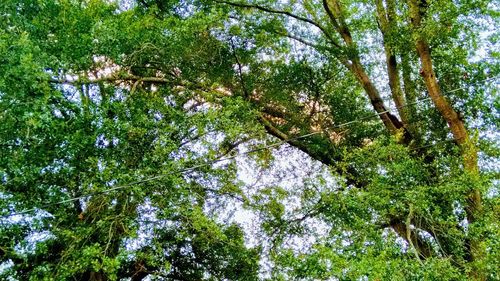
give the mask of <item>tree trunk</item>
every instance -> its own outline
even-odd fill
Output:
[[[464,164],[464,170],[470,176],[473,181],[478,178],[479,174],[477,150],[466,129],[464,124],[459,115],[442,95],[433,67],[430,48],[426,40],[417,30],[421,27],[422,17],[424,16],[426,7],[425,3],[419,0],[409,0],[410,14],[410,20],[415,33],[415,43],[421,64],[421,74],[424,80],[427,90],[432,101],[444,119],[446,120],[456,142],[460,146]],[[477,188],[473,188],[469,194],[466,208],[467,217],[469,224],[474,223],[478,218],[482,208],[481,196],[480,192]],[[471,261],[475,263],[484,257],[484,251],[481,246],[480,237],[471,239],[470,251]],[[469,276],[474,280],[486,280],[485,272],[473,265],[474,268]]]

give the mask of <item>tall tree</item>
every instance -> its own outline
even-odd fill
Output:
[[[496,262],[500,259],[498,225],[498,145],[495,140],[499,114],[497,90],[498,58],[494,39],[498,32],[487,25],[498,23],[497,5],[488,1],[395,0],[247,1],[54,1],[12,1],[1,3],[0,55],[1,185],[0,274],[18,280],[144,280],[148,278],[161,280],[356,279],[497,279]],[[278,169],[280,156],[300,162],[297,173],[311,171],[314,176],[295,185],[244,185],[238,177],[249,162],[268,174]],[[260,217],[252,232],[247,234],[239,224],[219,219],[230,211],[233,203]],[[267,153],[284,145],[295,150]],[[292,246],[297,239],[303,246]]]
[[[487,11],[488,3],[471,3],[467,2],[447,3],[440,1],[422,1],[412,0],[405,3],[396,3],[390,0],[369,2],[325,0],[320,5],[311,1],[269,2],[250,1],[246,2],[216,1],[239,11],[253,11],[250,15],[240,14],[239,21],[245,21],[248,25],[286,39],[293,45],[300,44],[309,48],[298,55],[306,64],[315,63],[317,71],[322,71],[327,65],[337,63],[343,65],[347,74],[354,78],[365,93],[388,133],[396,136],[397,142],[415,151],[410,153],[413,159],[423,159],[423,166],[439,160],[425,148],[420,148],[421,144],[432,142],[432,138],[427,138],[425,125],[413,127],[409,120],[419,120],[424,114],[406,107],[415,107],[415,83],[420,83],[416,73],[420,74],[424,83],[421,88],[429,97],[437,111],[433,122],[445,120],[455,142],[459,147],[463,161],[462,165],[470,186],[463,204],[467,219],[467,224],[472,225],[481,217],[482,201],[478,163],[477,140],[472,139],[466,127],[467,116],[461,116],[444,95],[441,88],[445,87],[450,89],[463,87],[460,78],[467,78],[469,72],[477,72],[458,62],[460,57],[467,64],[467,51],[463,39],[465,26],[459,21],[473,22],[482,16],[477,10]],[[416,225],[411,201],[405,211],[387,215],[388,225],[414,248],[418,256],[429,258],[437,256],[427,241],[418,233],[418,228],[428,232],[438,241],[447,244],[447,240],[424,226]],[[469,275],[472,279],[485,280],[488,274],[481,262],[485,257],[485,246],[482,242],[484,238],[480,232],[469,231],[463,240],[462,267],[471,267]],[[370,67],[373,75],[385,75],[389,90],[387,95],[391,98],[401,119],[392,114],[385,103],[374,79],[370,77]],[[318,153],[323,155],[315,158],[326,164],[336,166],[339,161],[331,151],[336,148],[324,148],[309,154],[314,157]],[[272,134],[286,141],[288,128],[278,128],[268,124],[267,129]],[[352,168],[337,172],[348,178],[360,179],[359,170]],[[385,53],[385,59],[370,59],[370,53]],[[308,153],[312,147],[302,142],[295,145]],[[353,184],[359,188],[367,188],[372,182],[363,181]],[[382,42],[379,46],[365,46],[380,37]],[[432,167],[428,175],[439,176],[441,172]],[[333,125],[324,131],[335,131],[335,115],[332,115]],[[316,84],[314,78],[306,77],[304,83]],[[254,38],[252,29],[248,27],[247,38]],[[321,61],[309,58],[315,54],[319,55]],[[435,72],[437,68],[448,68],[442,73]],[[431,178],[427,184],[440,184]],[[456,77],[461,70],[465,75]],[[381,69],[382,63],[386,65],[385,71]],[[283,106],[282,114],[289,109]],[[343,138],[349,139],[349,135],[344,133]],[[303,116],[304,123],[310,121]],[[315,94],[321,98],[327,95]],[[292,50],[288,55],[295,56]],[[446,54],[450,49],[455,51]],[[304,89],[293,89],[298,92]]]

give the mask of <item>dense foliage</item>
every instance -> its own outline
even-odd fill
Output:
[[[493,1],[443,0],[325,0],[321,1],[201,0],[2,0],[0,10],[0,279],[12,280],[499,280],[500,242],[499,152],[498,131],[500,116],[499,79],[499,4]]]

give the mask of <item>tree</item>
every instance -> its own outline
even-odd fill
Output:
[[[105,1],[22,1],[2,3],[0,104],[3,113],[1,126],[2,220],[0,251],[4,275],[19,280],[109,280],[154,278],[161,280],[343,279],[462,279],[483,280],[499,278],[495,266],[500,256],[498,244],[498,150],[494,132],[498,125],[498,97],[493,95],[498,73],[498,54],[492,45],[498,33],[485,27],[498,22],[494,4],[483,1],[338,1],[137,1],[128,8]],[[239,179],[243,157],[263,171],[272,171],[278,163],[272,158],[300,156],[300,161],[320,171],[297,186],[245,185]],[[256,247],[249,247],[242,226],[216,218],[229,210],[228,201],[260,216]],[[270,154],[271,148],[286,145],[294,150]],[[309,247],[292,247],[290,242],[301,238]],[[275,269],[266,271],[258,265],[268,261]],[[493,161],[493,168],[481,167],[480,162]]]

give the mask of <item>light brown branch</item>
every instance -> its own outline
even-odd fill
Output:
[[[299,21],[313,25],[321,31],[333,45],[339,48],[342,48],[330,34],[322,25],[312,20],[305,17],[300,16],[287,11],[284,11],[262,6],[255,4],[240,3],[228,1],[220,0],[216,0],[215,2],[241,8],[254,9],[262,11],[268,13],[273,14],[277,14],[287,16],[295,19]]]

